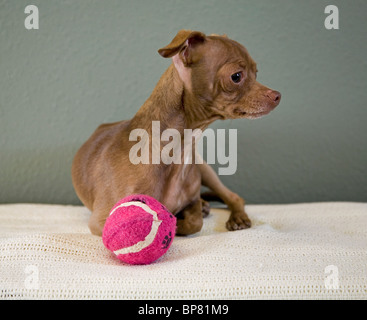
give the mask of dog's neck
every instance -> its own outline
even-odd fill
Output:
[[[170,66],[162,76],[152,93],[130,122],[131,129],[139,128],[149,130],[152,126],[152,121],[160,121],[160,129],[162,131],[168,128],[173,128],[177,130],[183,135],[185,129],[199,129],[204,130],[214,121],[219,118],[211,114],[209,102],[201,100],[186,88],[177,71],[173,63]]]

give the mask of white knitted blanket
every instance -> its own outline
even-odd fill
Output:
[[[232,232],[226,231],[225,225],[229,212],[224,209],[212,209],[210,216],[205,219],[203,230],[196,235],[185,237],[176,237],[169,251],[154,264],[143,266],[123,265],[104,247],[100,237],[90,235],[87,224],[90,212],[84,207],[73,206],[22,204],[0,205],[0,299],[219,299],[367,299],[367,203],[356,203],[336,202],[281,205],[247,205],[247,211],[254,224],[251,229]]]

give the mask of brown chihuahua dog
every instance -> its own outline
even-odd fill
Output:
[[[203,217],[209,213],[209,204],[201,198],[200,191],[201,185],[208,187],[227,205],[231,212],[226,226],[228,230],[237,230],[251,227],[251,222],[244,210],[245,200],[224,186],[212,168],[207,163],[197,164],[166,164],[162,163],[134,164],[129,160],[129,152],[137,141],[130,141],[129,136],[133,129],[144,129],[152,138],[152,121],[159,121],[161,132],[168,128],[174,128],[184,137],[184,129],[204,129],[216,119],[257,118],[270,112],[279,104],[281,97],[280,93],[268,88],[256,81],[257,65],[242,45],[224,36],[213,35],[207,36],[200,32],[181,29],[169,45],[158,50],[159,54],[166,58],[172,57],[173,62],[162,76],[151,95],[132,119],[99,126],[77,153],[72,164],[72,177],[75,190],[83,204],[92,211],[89,223],[90,231],[96,235],[101,235],[106,220],[111,209],[118,200],[132,194],[146,194],[155,198],[166,206],[177,218],[177,235],[187,235],[200,231],[203,224]],[[154,148],[150,142],[150,151]]]

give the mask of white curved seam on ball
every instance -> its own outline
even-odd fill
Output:
[[[153,220],[150,232],[149,233],[144,240],[140,241],[133,245],[129,247],[127,247],[114,251],[115,255],[123,254],[139,252],[141,250],[147,247],[153,242],[158,231],[158,229],[162,221],[158,219],[158,217],[157,213],[144,203],[137,201],[130,201],[132,202],[127,202],[122,204],[118,206],[112,211],[111,210],[110,216],[119,208],[124,207],[133,206],[132,205],[140,207],[148,213],[152,215],[153,216]]]

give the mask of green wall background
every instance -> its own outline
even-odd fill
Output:
[[[367,1],[316,0],[302,1],[280,0],[208,0],[94,1],[90,0],[60,1],[48,0],[16,1],[0,1],[0,203],[22,202],[79,204],[71,183],[70,169],[73,155],[99,124],[131,118],[147,98],[170,61],[160,57],[156,50],[168,43],[180,28],[191,29],[211,33],[225,34],[246,46],[259,67],[258,81],[282,92],[282,102],[273,113],[259,120],[238,120],[215,122],[211,128],[236,128],[238,132],[238,170],[234,176],[222,176],[222,180],[231,188],[246,198],[249,203],[281,203],[323,201],[367,201],[367,104],[367,38]],[[340,30],[326,30],[324,26],[324,7],[329,4],[337,5],[340,13]],[[24,8],[30,4],[38,5],[40,15],[40,30],[26,30],[24,26]]]

